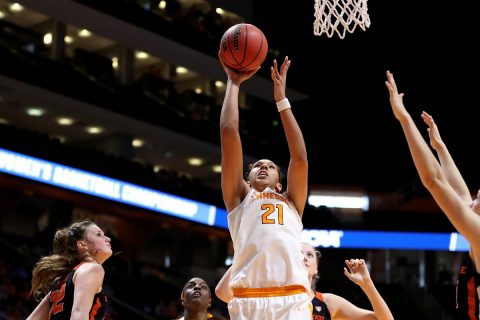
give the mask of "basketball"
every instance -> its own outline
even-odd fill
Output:
[[[220,44],[220,58],[225,65],[239,72],[248,72],[254,70],[263,63],[266,57],[268,49],[268,45],[267,40],[263,32],[257,27],[251,24],[241,23],[233,26],[226,30],[222,37]]]

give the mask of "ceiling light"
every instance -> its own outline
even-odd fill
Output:
[[[200,94],[202,93],[202,89],[200,88],[195,88],[194,92],[195,90],[195,93]]]
[[[158,164],[156,165],[155,165],[153,169],[155,173],[159,173],[163,168],[164,170],[164,166]]]
[[[64,38],[65,43],[70,44],[74,42],[74,41],[73,37],[66,35]]]
[[[9,123],[9,121],[8,120],[4,118],[0,118],[0,124],[8,125]]]
[[[73,124],[74,123],[74,119],[66,117],[60,117],[58,118],[57,119],[57,123],[62,126],[69,126]]]
[[[223,88],[225,86],[224,82],[220,81],[215,81],[215,87],[218,88]]]
[[[165,0],[163,0],[159,2],[158,7],[159,9],[164,10],[166,8],[167,4]]]
[[[213,165],[211,168],[213,172],[217,173],[221,173],[221,165]]]
[[[137,59],[144,60],[148,58],[149,56],[149,54],[145,52],[141,51],[137,51],[135,55]]]
[[[28,108],[27,107],[26,112],[29,116],[38,117],[43,116],[45,112],[43,109],[39,108]]]
[[[189,158],[188,161],[189,165],[194,166],[201,166],[204,162],[205,161],[201,158],[195,157],[191,157],[193,158]]]
[[[14,3],[9,6],[10,11],[15,12],[20,12],[24,10],[24,7],[18,3]]]
[[[0,19],[6,18],[4,17],[6,16],[5,12],[0,10]]]
[[[118,57],[112,57],[111,59],[112,63],[112,67],[115,69],[117,69],[119,65],[119,62]]]
[[[90,126],[86,128],[86,131],[90,134],[99,134],[103,132],[103,128],[96,126]]]
[[[91,32],[89,30],[85,29],[82,29],[78,31],[78,36],[82,38],[86,38],[91,36]]]
[[[46,33],[43,37],[43,43],[46,45],[48,45],[52,43],[53,38],[52,33]]]
[[[136,148],[138,148],[142,147],[145,143],[145,141],[141,139],[140,139],[137,138],[132,140],[132,146]]]
[[[184,74],[188,73],[188,69],[184,67],[178,66],[180,67],[176,67],[176,73],[179,74],[183,75]]]
[[[219,7],[215,9],[215,12],[220,15],[222,15],[226,12],[221,8]]]

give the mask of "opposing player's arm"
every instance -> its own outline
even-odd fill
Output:
[[[360,308],[356,306],[344,298],[334,294],[324,293],[323,295],[329,311],[333,319],[338,320],[378,320],[373,311]]]
[[[425,124],[427,124],[431,147],[437,152],[441,167],[448,181],[457,194],[464,200],[467,205],[470,205],[472,201],[471,195],[467,185],[453,159],[446,145],[440,135],[439,129],[431,115],[424,111],[423,110],[421,116]]]
[[[400,123],[405,137],[414,163],[423,185],[426,187],[441,209],[446,215],[455,228],[468,240],[471,245],[477,243],[480,239],[479,231],[480,227],[480,218],[453,187],[446,175],[440,164],[421,134],[412,118],[406,109],[403,102],[404,93],[399,93],[393,74],[387,71],[387,80],[385,83],[389,92],[390,102],[394,115]]]

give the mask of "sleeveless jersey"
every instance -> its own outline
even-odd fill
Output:
[[[275,192],[267,188],[262,193],[253,189],[249,191],[244,200],[233,210],[228,215],[228,225],[234,248],[234,256],[229,285],[233,288],[262,288],[295,285],[300,285],[310,292],[310,287],[307,270],[304,264],[301,243],[301,233],[303,226],[300,218],[293,204],[281,194]]]
[[[73,306],[74,290],[73,276],[78,268],[80,267],[81,263],[72,269],[72,270],[59,285],[56,289],[51,291],[50,296],[50,305],[49,320],[69,320],[71,317],[71,311]],[[102,291],[96,294],[95,294],[92,306],[89,313],[89,320],[103,320],[108,319],[107,309],[107,297]]]
[[[479,304],[480,282],[480,274],[476,272],[472,261],[468,252],[464,256],[457,282],[456,295],[456,299],[457,319],[466,320],[479,320]]]
[[[323,294],[319,292],[315,292],[315,296],[312,300],[312,305],[313,309],[312,312],[312,320],[331,320],[331,316],[330,314],[327,306],[323,299]]]

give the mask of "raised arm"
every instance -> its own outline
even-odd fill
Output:
[[[480,218],[464,200],[455,191],[448,181],[439,163],[431,150],[423,138],[403,103],[403,93],[399,94],[393,75],[387,71],[387,77],[386,86],[389,92],[392,110],[395,116],[400,123],[407,141],[413,161],[423,184],[428,190],[444,213],[455,227],[469,242],[471,247],[476,246],[480,239]]]
[[[469,206],[472,201],[472,198],[469,189],[455,163],[447,147],[441,137],[439,132],[438,127],[434,121],[433,117],[424,111],[421,116],[427,126],[430,140],[430,144],[437,153],[443,171],[449,183],[456,192]]]
[[[376,288],[371,278],[367,267],[363,259],[351,259],[345,261],[348,268],[344,268],[344,275],[361,288],[367,296],[372,306],[373,311],[360,308],[354,305],[345,299],[339,296],[331,294],[324,294],[324,298],[333,320],[343,319],[362,320],[378,319],[379,320],[390,320],[394,318],[388,306]]]
[[[221,111],[220,120],[221,152],[222,157],[221,164],[222,168],[221,179],[221,185],[224,202],[228,212],[234,209],[241,201],[248,191],[248,185],[243,178],[243,157],[241,141],[239,131],[239,117],[238,100],[241,83],[255,74],[258,69],[248,73],[238,73],[221,63],[227,75],[226,91]]]
[[[271,76],[274,86],[274,98],[278,106],[288,106],[287,108],[279,112],[281,120],[284,130],[290,154],[290,161],[287,174],[287,192],[288,198],[292,201],[301,217],[306,203],[308,188],[308,164],[306,148],[302,132],[294,116],[289,103],[286,96],[286,82],[287,74],[291,61],[286,56],[279,70],[277,61],[275,59],[271,68]]]

